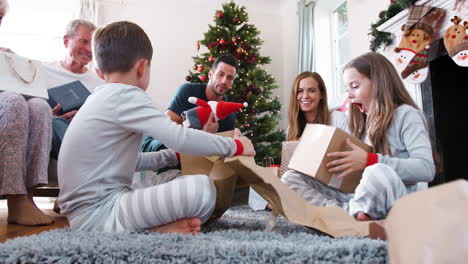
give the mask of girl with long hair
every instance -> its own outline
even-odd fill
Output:
[[[416,191],[418,183],[427,183],[433,180],[435,173],[434,159],[425,118],[423,112],[419,110],[407,91],[392,64],[382,55],[375,53],[367,53],[352,60],[345,66],[343,78],[348,89],[348,97],[350,102],[349,125],[350,132],[374,148],[375,153],[368,153],[352,143],[348,139],[351,151],[330,153],[329,157],[336,158],[327,164],[330,173],[338,173],[340,178],[345,177],[356,171],[363,171],[361,182],[357,187],[354,194],[345,194],[308,176],[292,171],[286,172],[282,179],[292,188],[296,190],[308,201],[317,206],[337,206],[343,208],[359,220],[380,219],[384,218],[396,200],[409,193]]]

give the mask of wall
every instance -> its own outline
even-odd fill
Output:
[[[175,0],[169,1],[133,0],[103,0],[100,5],[100,19],[97,23],[101,25],[114,21],[123,20],[133,21],[143,27],[149,36],[155,49],[151,72],[151,81],[148,93],[153,99],[158,107],[165,109],[169,104],[179,85],[185,82],[185,77],[193,64],[192,56],[195,56],[197,52],[195,47],[196,41],[204,38],[204,34],[208,29],[208,24],[214,24],[213,19],[216,10],[221,8],[222,3],[227,1],[202,0],[192,1]],[[265,67],[278,81],[282,83],[282,75],[283,59],[281,50],[283,44],[281,34],[281,20],[277,19],[280,12],[279,1],[259,0],[255,1],[236,1],[236,3],[246,6],[246,10],[249,15],[250,23],[254,24],[261,31],[260,36],[264,41],[261,51],[262,56],[268,56],[273,60],[271,64]],[[207,50],[202,48],[200,53]]]
[[[298,68],[299,24],[299,20],[297,12],[297,1],[283,1],[281,5],[281,14],[282,48],[280,51],[283,59],[282,70],[282,74],[278,83],[280,87],[279,93],[281,102],[283,106],[281,110],[281,117],[280,126],[282,129],[286,129],[288,125],[288,115],[287,115],[290,97],[290,90],[294,79],[298,72]]]
[[[379,19],[378,15],[382,10],[386,10],[390,4],[390,0],[348,0],[348,15],[350,38],[351,42],[350,44],[351,48],[350,52],[351,58],[358,56],[366,52],[370,51],[370,38],[368,34],[370,31],[370,25],[375,22]]]
[[[203,34],[208,30],[208,24],[213,24],[213,17],[216,9],[221,9],[221,4],[229,0],[208,0],[186,1],[182,0],[164,1],[138,0],[102,0],[100,4],[100,16],[99,25],[120,20],[129,20],[137,23],[145,29],[153,43],[155,53],[152,64],[152,76],[148,93],[153,99],[159,108],[165,109],[168,105],[178,86],[185,82],[185,76],[193,64],[192,56],[196,55],[195,42],[203,38]],[[237,4],[246,6],[250,20],[261,32],[260,36],[264,41],[261,51],[262,56],[270,56],[272,64],[264,66],[275,78],[279,87],[273,94],[279,96],[282,104],[280,127],[284,129],[287,127],[287,111],[289,104],[290,91],[293,80],[298,73],[298,31],[297,0],[236,0]],[[370,28],[370,24],[378,19],[378,13],[387,8],[389,1],[385,0],[348,0],[349,22],[349,28],[351,36],[351,57],[355,57],[369,50],[368,32]],[[330,0],[319,0],[316,6],[315,14],[316,56],[316,68],[322,75],[328,87],[333,87],[334,74],[332,61],[330,12],[331,8]],[[200,52],[207,51],[202,48]]]

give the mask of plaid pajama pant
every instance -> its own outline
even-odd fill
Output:
[[[286,171],[281,180],[286,183],[289,187],[295,191],[310,204],[323,207],[328,206],[335,206],[349,212],[351,216],[356,216],[359,212],[363,212],[369,215],[374,220],[385,218],[385,217],[392,206],[398,199],[407,194],[407,190],[401,179],[392,168],[385,164],[377,163],[365,169],[360,183],[357,187],[354,194],[350,194],[344,193],[321,182],[313,178],[293,170]]]

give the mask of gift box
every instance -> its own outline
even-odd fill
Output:
[[[315,124],[307,124],[288,165],[288,168],[295,170],[318,180],[344,192],[353,193],[360,181],[363,171],[357,171],[343,178],[338,178],[339,174],[333,174],[328,171],[326,164],[335,158],[326,157],[328,153],[344,151],[350,151],[351,149],[346,142],[347,137],[355,144],[367,152],[371,152],[372,148],[357,138],[349,134],[338,128],[330,126]]]

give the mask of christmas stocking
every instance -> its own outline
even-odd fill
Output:
[[[419,53],[415,54],[401,73],[401,77],[406,81],[410,83],[417,84],[423,82],[427,78],[428,74],[428,49],[422,49]]]
[[[433,36],[435,29],[443,16],[446,14],[444,9],[427,6],[411,6],[409,13],[407,23],[402,26],[403,35],[399,45],[395,50],[397,56],[395,60],[396,68],[400,71],[402,78],[414,83],[421,83],[427,76],[427,68],[428,62],[427,57],[427,53],[429,49],[429,45],[432,41]],[[405,79],[409,77],[411,79]]]
[[[191,103],[197,105],[197,107],[186,111],[183,113],[183,117],[186,117],[182,124],[186,127],[197,129],[202,129],[207,122],[210,115],[213,111],[215,120],[213,122],[224,119],[225,118],[232,113],[239,111],[243,107],[247,107],[249,103],[236,103],[220,101],[211,101],[207,102],[203,100],[199,99],[195,97],[189,97],[188,100]]]
[[[468,28],[468,22],[464,21],[462,25],[462,19],[456,16],[450,20],[454,24],[446,30],[444,36],[444,44],[447,51],[449,55],[454,61],[458,66],[468,67],[468,35],[465,33]]]

